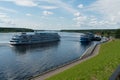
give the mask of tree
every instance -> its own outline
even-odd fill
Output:
[[[115,33],[115,38],[120,38],[120,29],[117,29]]]

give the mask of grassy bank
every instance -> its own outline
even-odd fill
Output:
[[[116,68],[117,68],[120,63],[120,40],[115,40],[110,42],[109,42],[101,45],[100,51],[98,55],[95,57],[91,59],[81,63],[82,64],[79,64],[63,72],[49,78],[46,80],[108,80],[111,75]]]

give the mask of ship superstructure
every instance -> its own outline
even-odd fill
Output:
[[[34,33],[32,34],[22,33],[18,35],[14,35],[10,41],[10,44],[16,45],[23,44],[33,44],[47,42],[56,41],[60,40],[60,35],[59,37],[58,33]]]

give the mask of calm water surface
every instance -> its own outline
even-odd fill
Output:
[[[59,32],[60,36],[61,36],[61,40],[58,42],[53,42],[42,44],[33,45],[21,46],[12,46],[8,43],[10,39],[14,33],[0,33],[0,80],[23,80],[27,79],[33,75],[36,75],[47,70],[57,66],[73,60],[80,57],[83,53],[92,43],[88,45],[81,45],[79,41],[81,33],[71,33]]]

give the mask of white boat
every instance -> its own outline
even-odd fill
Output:
[[[34,33],[32,34],[22,33],[18,35],[14,35],[10,41],[10,44],[15,45],[27,44],[31,44],[42,43],[47,42],[56,41],[60,40],[60,35],[59,37],[58,33]]]

